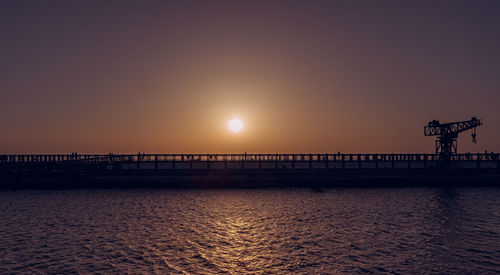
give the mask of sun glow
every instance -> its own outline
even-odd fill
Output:
[[[243,130],[244,126],[243,122],[239,119],[238,118],[234,118],[228,122],[228,127],[231,132],[236,133],[240,132]]]

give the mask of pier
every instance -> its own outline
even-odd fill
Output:
[[[442,160],[439,154],[338,154],[315,153],[281,154],[102,154],[74,154],[27,155],[0,155],[0,188],[65,187],[125,187],[129,186],[150,187],[263,187],[286,186],[385,186],[442,185],[480,185],[484,184],[500,186],[500,153],[453,154],[449,159]]]
[[[439,154],[329,154],[322,153],[294,154],[77,154],[56,154],[42,155],[38,154],[8,155],[0,155],[0,168],[7,168],[53,164],[107,165],[105,169],[112,170],[130,169],[141,170],[162,170],[169,169],[174,170],[197,169],[408,169],[439,168],[442,163]],[[449,163],[452,168],[476,169],[500,169],[500,153],[453,154]]]

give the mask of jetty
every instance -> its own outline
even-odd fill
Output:
[[[113,154],[92,154],[0,155],[0,189],[36,188],[147,187],[197,187],[216,188],[239,187],[251,188],[272,187],[394,187],[427,186],[500,186],[500,153],[457,153],[457,139],[459,134],[470,130],[473,142],[476,142],[476,128],[483,124],[482,120],[472,116],[471,120],[441,123],[437,120],[430,121],[424,128],[424,136],[436,136],[435,154],[408,154],[366,153],[353,154],[337,153],[246,154]]]
[[[0,188],[7,189],[30,188],[134,187],[208,187],[212,188],[229,187],[316,187],[401,186],[500,186],[500,153],[453,154],[444,159],[441,154],[380,154],[376,153],[362,154],[299,153],[293,154],[122,154],[73,154],[26,155],[0,155]]]

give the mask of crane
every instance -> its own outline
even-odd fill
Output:
[[[439,155],[441,160],[450,160],[452,155],[457,153],[457,142],[458,134],[465,131],[472,129],[472,140],[475,144],[477,142],[476,137],[476,128],[483,124],[481,120],[476,118],[477,117],[473,117],[469,120],[465,121],[452,122],[446,123],[441,123],[437,120],[430,121],[427,126],[424,127],[424,136],[437,136],[435,143],[435,153]]]

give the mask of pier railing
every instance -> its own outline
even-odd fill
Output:
[[[288,162],[340,162],[344,163],[373,162],[434,162],[439,160],[439,154],[345,154],[339,153],[335,154],[319,153],[277,154],[141,154],[74,154],[32,154],[10,155],[0,155],[0,164],[19,163],[117,163],[144,162]],[[451,162],[470,161],[485,161],[498,163],[500,159],[500,153],[466,153],[464,154],[455,154],[451,156]]]

